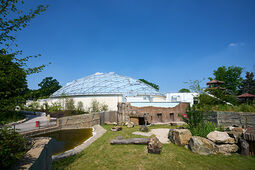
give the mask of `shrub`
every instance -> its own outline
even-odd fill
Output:
[[[108,105],[99,103],[97,100],[93,100],[91,103],[90,112],[96,112],[107,111],[108,109]]]
[[[210,122],[204,122],[195,127],[190,127],[189,129],[191,132],[193,136],[197,136],[206,137],[210,132],[214,131],[216,127],[214,123]]]
[[[210,132],[214,131],[216,127],[214,123],[210,122],[205,122],[204,119],[203,112],[195,110],[194,106],[193,108],[189,108],[187,112],[186,111],[187,117],[186,119],[184,116],[183,120],[188,124],[188,128],[191,132],[193,136],[197,136],[206,137]]]
[[[13,111],[3,111],[1,112],[0,113],[0,120],[1,120],[0,124],[6,124],[12,122],[13,122],[24,119],[25,117],[24,113],[23,112]]]
[[[51,106],[49,106],[49,112],[51,112],[60,111],[62,108],[61,104],[58,102],[53,102]]]
[[[28,148],[25,138],[18,133],[16,132],[12,129],[5,127],[4,127],[0,129],[0,160],[1,168],[4,169],[12,169],[15,164],[18,160],[22,158]]]
[[[65,106],[66,108],[64,109],[69,110],[75,110],[74,101],[71,97],[70,99],[67,98],[65,102]]]

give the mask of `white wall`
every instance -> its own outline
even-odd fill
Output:
[[[197,93],[167,93],[166,96],[166,101],[169,102],[186,102],[190,103],[190,105],[191,107],[194,103],[194,97],[196,97],[200,95]]]

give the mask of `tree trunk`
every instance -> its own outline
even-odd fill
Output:
[[[114,139],[110,141],[110,144],[146,144],[147,146],[148,142],[149,144],[150,138],[131,138],[129,139]]]

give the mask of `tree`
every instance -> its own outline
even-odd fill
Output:
[[[144,79],[139,79],[139,80],[148,85],[152,87],[157,90],[159,90],[159,86],[156,84],[150,82]]]
[[[187,93],[185,92],[189,93],[191,91],[189,89],[183,88],[178,91],[181,93]]]
[[[246,79],[243,80],[241,85],[240,86],[240,94],[246,93],[255,94],[255,81],[253,72],[246,72]]]
[[[0,3],[0,57],[0,82],[1,86],[0,95],[0,109],[6,112],[6,111],[13,110],[15,106],[19,104],[23,99],[24,93],[27,88],[26,75],[39,72],[46,66],[41,64],[41,66],[32,68],[28,68],[26,64],[28,60],[32,57],[38,57],[34,56],[21,57],[23,51],[18,51],[15,49],[11,49],[14,44],[16,49],[17,45],[15,42],[15,35],[14,33],[26,27],[30,24],[31,19],[38,15],[42,12],[46,10],[47,6],[39,5],[35,10],[31,10],[26,14],[21,10],[17,8],[21,8],[24,1],[22,0],[1,0]]]
[[[200,85],[202,81],[204,81],[204,79],[202,80],[189,80],[189,82],[184,82],[189,85],[189,89],[193,92],[200,93],[200,94],[204,92],[204,88]]]
[[[39,97],[42,98],[47,98],[56,91],[62,87],[63,86],[60,86],[58,81],[55,79],[52,78],[54,77],[47,77],[43,79],[42,82],[41,82],[37,85],[41,88],[37,91],[39,91]]]
[[[236,95],[238,93],[239,87],[240,86],[242,82],[242,78],[241,76],[243,69],[244,68],[233,66],[229,67],[223,66],[221,67],[219,67],[216,71],[215,69],[213,74],[215,77],[213,78],[209,77],[210,80],[216,79],[217,80],[224,81],[224,84],[220,85],[223,87],[227,89],[230,94],[234,94]]]
[[[14,107],[18,105],[22,102],[23,98],[21,97],[24,95],[25,91],[27,88],[26,73],[25,71],[18,62],[13,62],[14,54],[10,54],[6,55],[0,54],[0,105],[0,111],[1,113],[5,111],[14,110]]]

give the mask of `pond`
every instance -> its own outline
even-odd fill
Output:
[[[61,130],[53,132],[43,134],[35,136],[36,137],[49,137],[53,138],[52,143],[53,143],[53,147],[52,154],[55,155],[62,153],[68,150],[72,149],[81,144],[92,136],[92,128],[87,128],[83,129],[75,129]]]

